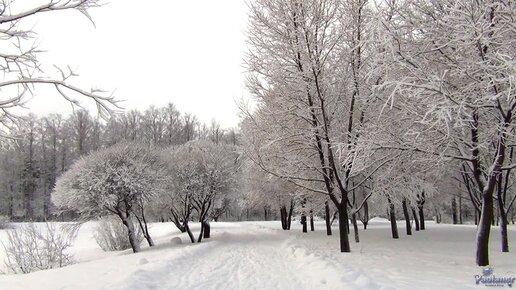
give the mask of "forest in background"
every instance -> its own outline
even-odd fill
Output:
[[[178,111],[172,103],[162,108],[150,107],[144,111],[132,110],[115,116],[107,121],[94,116],[85,110],[77,110],[69,116],[55,114],[39,117],[32,115],[25,116],[16,126],[11,128],[11,138],[0,138],[0,165],[0,215],[8,216],[12,221],[35,221],[50,220],[55,218],[50,196],[58,177],[64,172],[79,158],[93,151],[108,147],[122,141],[142,142],[152,148],[184,144],[192,140],[206,139],[216,143],[237,144],[238,134],[236,129],[224,129],[214,120],[209,124],[201,123],[196,116]]]

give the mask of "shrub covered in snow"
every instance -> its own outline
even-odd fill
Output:
[[[72,228],[65,228],[49,223],[40,226],[30,223],[16,228],[7,232],[7,242],[2,242],[6,256],[4,262],[9,272],[16,273],[28,273],[40,270],[62,267],[73,263],[73,257],[65,251],[71,246],[76,236],[76,229]]]
[[[97,243],[104,251],[118,251],[128,249],[132,247],[129,240],[127,227],[123,225],[121,221],[117,218],[113,216],[109,216],[100,220],[95,230],[94,236]],[[135,227],[137,241],[140,245],[143,239],[143,235],[139,227]]]
[[[127,234],[134,252],[138,252],[140,248],[135,234],[137,232],[132,221],[135,217],[142,222],[142,227],[146,232],[146,236],[152,245],[150,236],[145,225],[146,221],[144,216],[146,204],[162,191],[164,190],[165,180],[164,166],[160,157],[155,150],[151,150],[146,145],[124,142],[105,149],[100,150],[80,159],[65,173],[58,179],[52,197],[53,202],[60,210],[75,210],[85,218],[90,218],[110,214],[117,215],[121,223],[127,227]]]

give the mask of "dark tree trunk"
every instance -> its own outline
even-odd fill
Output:
[[[186,232],[185,223],[185,222],[180,220],[177,214],[172,210],[171,209],[172,217],[172,221],[174,224],[180,231],[182,233]]]
[[[459,224],[463,224],[463,220],[462,207],[462,196],[460,193],[459,198]]]
[[[502,212],[500,214],[501,221],[500,224],[501,238],[501,242],[502,252],[509,252],[508,234],[507,229],[508,221],[506,213]]]
[[[368,223],[369,219],[369,212],[367,199],[364,203],[363,208],[363,212],[364,216],[362,220],[361,220],[363,224],[364,230],[368,229],[367,228]]]
[[[343,201],[341,202],[344,204],[340,204],[337,206],[338,210],[339,224],[339,228],[340,248],[341,252],[350,252],[350,247],[348,233],[348,228],[347,230],[348,224],[347,202]]]
[[[295,200],[291,199],[291,202],[289,211],[287,219],[287,230],[290,230],[291,226],[292,217],[293,213],[294,205],[294,201]]]
[[[389,196],[388,198],[389,208],[389,214],[391,227],[391,231],[393,239],[397,239],[399,238],[397,226],[395,213],[395,209],[394,205],[391,200]]]
[[[153,241],[153,240],[149,234],[146,234],[145,237],[148,243],[149,247],[153,247],[155,245]]]
[[[326,201],[325,204],[325,217],[326,227],[327,235],[332,235],[331,225],[330,216],[330,210],[328,201]]]
[[[423,206],[419,207],[418,206],[419,212],[420,229],[421,230],[425,230],[425,226],[424,213]]]
[[[406,234],[408,235],[412,235],[412,231],[411,226],[410,217],[407,204],[407,199],[405,198],[403,198],[402,203],[403,212],[406,223]]]
[[[508,187],[507,183],[508,181],[508,174],[505,180],[506,185],[504,189],[502,189],[502,176],[498,177],[497,192],[497,203],[499,216],[501,221],[500,226],[501,240],[501,244],[502,252],[509,252],[508,236],[507,229],[508,222],[507,213],[504,207],[505,199],[505,194]],[[511,150],[511,159],[512,157],[512,148]]]
[[[148,230],[148,226],[144,217],[143,216],[141,220],[137,215],[135,215],[137,220],[139,224],[139,226],[143,234],[143,235],[147,242],[150,248],[154,246],[154,243],[152,239]],[[143,223],[142,221],[143,218]]]
[[[203,238],[206,239],[207,239],[211,237],[211,226],[209,222],[210,221],[204,221],[202,224],[203,229],[204,227],[204,231]]]
[[[307,222],[306,215],[303,213],[301,217],[302,230],[305,234],[307,231]]]
[[[420,196],[418,193],[417,198],[417,205],[419,213],[420,230],[425,230],[424,210],[425,198],[425,192],[423,191]]]
[[[287,230],[287,213],[286,206],[282,205],[280,209],[280,216],[282,228],[283,230]]]
[[[195,243],[195,239],[193,233],[192,234],[190,227],[189,229],[188,221],[185,221],[184,226],[185,230],[187,233],[192,243]]]
[[[118,215],[121,217],[123,223],[126,227],[128,231],[128,236],[131,247],[134,253],[136,253],[140,251],[140,245],[137,239],[135,230],[133,222],[131,221],[129,216],[126,217],[122,215]]]
[[[203,222],[201,222],[201,227],[200,232],[197,239],[197,242],[200,243],[202,242],[202,240],[204,233],[205,228]]]
[[[452,220],[453,224],[457,224],[459,223],[457,213],[457,205],[455,197],[454,199],[453,197],[451,205],[452,213]]]
[[[356,216],[356,214],[351,214],[351,221],[353,225],[354,233],[355,242],[358,243],[360,242],[358,228]]]
[[[476,261],[478,266],[485,266],[489,265],[489,250],[488,248],[490,232],[493,207],[493,200],[492,193],[484,193],[483,196],[482,208],[478,227],[477,232],[477,240]]]
[[[314,225],[313,212],[314,211],[310,210],[310,230],[313,231],[314,231]]]

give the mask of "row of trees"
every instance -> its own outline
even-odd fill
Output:
[[[320,196],[334,204],[338,211],[339,220],[352,220],[369,198],[382,198],[392,205],[394,198],[416,206],[422,205],[424,193],[437,192],[437,179],[461,178],[479,218],[478,224],[476,261],[478,265],[489,265],[488,246],[496,199],[502,229],[503,251],[507,251],[507,214],[514,202],[514,195],[510,190],[513,162],[514,130],[513,113],[516,109],[516,95],[511,85],[514,81],[515,33],[514,25],[515,5],[512,1],[437,1],[411,0],[398,1],[338,0],[258,0],[250,3],[249,53],[246,60],[249,69],[248,86],[257,103],[257,110],[243,109],[247,116],[242,124],[243,147],[251,160],[268,173],[302,188],[305,195]],[[339,223],[341,252],[351,251],[345,223]],[[357,198],[357,190],[366,191],[365,199]]]
[[[91,116],[87,111],[79,110],[67,117],[55,114],[39,118],[33,115],[26,116],[10,128],[11,137],[0,139],[1,172],[0,179],[0,215],[6,215],[15,220],[24,220],[43,219],[52,217],[50,198],[50,193],[54,186],[57,178],[71,166],[78,158],[96,150],[110,146],[124,140],[144,143],[154,147],[162,147],[183,144],[191,140],[204,139],[217,143],[227,143],[236,144],[236,130],[223,130],[217,122],[213,121],[210,125],[203,124],[193,115],[180,113],[173,104],[161,108],[151,107],[142,112],[135,110],[116,115],[107,121]]]
[[[367,227],[370,211],[377,214],[386,210],[396,238],[395,210],[400,204],[410,232],[410,211],[417,227],[424,230],[425,210],[431,204],[436,218],[440,221],[443,191],[451,198],[452,220],[458,219],[469,209],[462,206],[462,198],[468,199],[478,227],[476,260],[478,265],[487,265],[490,228],[496,214],[500,220],[503,251],[508,251],[507,225],[516,197],[512,189],[514,133],[513,113],[516,108],[514,89],[515,5],[512,1],[338,0],[257,0],[250,3],[249,51],[246,60],[249,71],[248,86],[257,103],[255,111],[242,108],[245,117],[241,125],[243,161],[221,143],[238,144],[235,132],[225,134],[214,121],[210,126],[201,126],[192,115],[181,114],[172,106],[140,112],[132,111],[105,122],[92,119],[85,111],[77,111],[70,119],[54,115],[41,119],[30,117],[24,122],[10,110],[22,104],[37,86],[50,86],[73,104],[78,103],[74,96],[82,96],[93,100],[104,118],[115,115],[116,101],[99,90],[84,90],[68,83],[75,73],[68,69],[57,69],[60,79],[44,78],[42,65],[38,61],[39,50],[31,43],[36,34],[19,28],[19,22],[34,15],[53,11],[76,10],[89,17],[88,10],[100,4],[96,0],[50,1],[32,8],[16,7],[14,1],[3,1],[0,10],[0,32],[3,42],[0,66],[6,79],[0,84],[4,96],[0,101],[0,123],[11,138],[1,140],[3,210],[10,216],[29,219],[50,215],[49,193],[60,174],[67,172],[60,180],[54,198],[55,205],[77,211],[88,217],[110,213],[118,216],[131,234],[134,216],[151,246],[152,241],[146,226],[147,216],[156,219],[169,217],[194,240],[187,222],[196,217],[203,225],[198,241],[209,231],[208,220],[219,216],[231,198],[218,198],[234,187],[234,174],[244,178],[237,200],[249,208],[263,207],[264,218],[268,220],[277,204],[283,229],[290,229],[293,212],[300,213],[303,227],[307,231],[307,219],[324,210],[328,235],[334,218],[338,215],[341,252],[350,251],[348,218],[359,242],[357,219]],[[193,142],[194,139],[210,139],[212,143]],[[118,143],[121,139],[143,144]],[[133,250],[138,250],[132,233]],[[336,213],[331,215],[331,202]]]
[[[148,219],[156,220],[164,217],[171,219],[181,231],[187,232],[192,242],[201,242],[203,237],[210,238],[209,221],[221,206],[224,200],[234,188],[235,181],[234,177],[238,170],[239,159],[234,146],[201,140],[187,142],[186,144],[167,148],[162,150],[152,149],[144,145],[124,142],[98,151],[80,159],[65,173],[58,180],[52,199],[55,205],[62,210],[72,210],[80,214],[82,218],[91,219],[99,216],[116,215],[127,229],[130,243],[134,252],[138,252],[140,248],[133,222],[136,221],[149,245],[154,245],[147,226]],[[189,227],[189,222],[195,216],[202,225],[201,230],[196,240]]]

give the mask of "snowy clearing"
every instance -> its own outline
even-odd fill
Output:
[[[279,221],[267,222],[212,223],[212,238],[199,244],[190,244],[186,235],[178,232],[171,223],[153,223],[151,231],[158,245],[152,249],[145,247],[141,253],[132,254],[130,250],[119,252],[105,253],[97,246],[92,235],[94,223],[83,224],[72,251],[79,263],[64,268],[42,271],[24,275],[0,275],[0,289],[415,289],[478,289],[485,286],[475,285],[474,275],[481,273],[482,268],[475,266],[474,255],[475,226],[467,225],[458,226],[429,223],[428,229],[409,236],[402,234],[399,240],[391,240],[389,224],[385,221],[375,218],[366,231],[361,230],[361,243],[352,245],[352,254],[342,254],[338,252],[338,235],[326,236],[321,222],[316,224],[316,231],[303,234],[297,226],[289,232],[280,230]],[[516,276],[516,255],[512,253],[501,254],[498,228],[494,228],[491,240],[491,252],[494,270],[498,276]],[[174,244],[170,241],[175,237],[181,237],[183,244]],[[511,225],[509,235],[514,237],[516,229]],[[515,250],[516,244],[512,239],[510,247]],[[5,239],[5,231],[1,231],[0,238]],[[5,253],[0,252],[1,260]],[[192,229],[198,231],[198,226]]]

